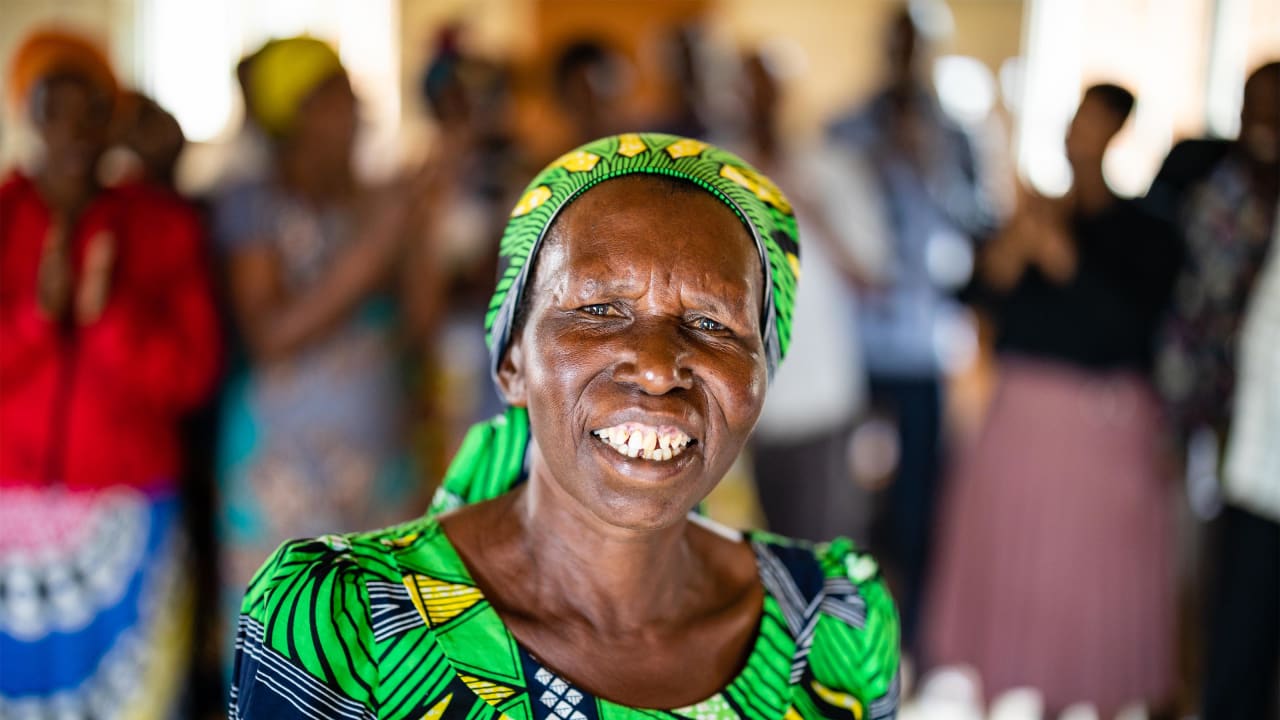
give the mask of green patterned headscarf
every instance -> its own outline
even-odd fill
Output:
[[[697,140],[652,133],[633,133],[602,138],[561,156],[535,177],[515,207],[501,241],[499,280],[484,320],[494,376],[511,337],[513,323],[537,252],[556,217],[568,204],[601,181],[632,174],[662,175],[684,179],[718,198],[738,216],[749,231],[758,250],[769,290],[766,294],[761,321],[768,373],[771,377],[788,348],[799,267],[797,228],[791,205],[775,184],[735,155]],[[525,408],[507,408],[503,414],[472,427],[447,471],[428,513],[437,515],[462,505],[485,501],[505,493],[524,479],[530,433],[528,417]]]
[[[574,200],[601,181],[633,174],[664,175],[684,179],[718,198],[740,218],[752,236],[759,253],[768,287],[761,319],[768,371],[771,378],[790,341],[791,319],[799,270],[797,228],[791,205],[776,185],[737,156],[701,141],[656,133],[629,133],[603,138],[586,144],[552,162],[534,178],[512,212],[501,242],[499,280],[484,321],[495,376],[510,338],[513,321],[537,253],[557,215]]]

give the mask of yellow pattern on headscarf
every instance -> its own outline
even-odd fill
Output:
[[[516,217],[522,216],[531,212],[551,197],[552,193],[549,187],[543,186],[537,186],[524,194],[514,207],[511,216]]]
[[[344,70],[338,55],[329,45],[315,38],[301,36],[268,42],[251,61],[248,88],[253,119],[268,133],[277,136],[287,133],[293,126],[303,102],[323,83]]]
[[[666,150],[672,159],[678,159],[684,157],[695,156],[699,154],[708,147],[708,144],[694,139],[684,138],[669,145]]]
[[[644,142],[638,134],[633,133],[618,135],[619,144],[617,151],[619,155],[629,158],[644,152],[648,149]]]
[[[727,164],[721,168],[720,176],[731,180],[754,193],[756,197],[785,213],[791,214],[792,208],[789,202],[779,188],[767,177],[746,167],[740,167]]]
[[[576,150],[565,154],[552,163],[552,166],[562,167],[571,172],[587,172],[593,169],[600,160],[600,156],[592,153],[580,150]]]

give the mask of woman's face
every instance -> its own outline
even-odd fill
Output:
[[[327,80],[316,88],[303,102],[293,129],[291,141],[299,151],[309,156],[315,165],[322,168],[340,168],[345,166],[352,152],[357,128],[357,103],[347,76],[340,73]]]
[[[680,520],[719,482],[739,453],[760,413],[766,382],[765,355],[760,324],[763,276],[757,251],[743,223],[715,197],[695,188],[672,188],[669,183],[640,175],[602,182],[566,208],[554,224],[539,255],[528,313],[498,373],[510,402],[528,408],[535,445],[532,470],[537,480],[554,483],[596,517],[614,526],[641,530],[668,526]]]
[[[92,180],[98,160],[106,147],[112,112],[112,102],[108,94],[89,81],[75,76],[63,75],[49,78],[38,84],[32,96],[32,119],[44,144],[44,161],[46,173],[75,182],[88,182]]]

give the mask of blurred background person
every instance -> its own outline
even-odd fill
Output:
[[[707,79],[709,59],[704,27],[698,22],[689,22],[675,28],[664,37],[661,45],[662,65],[666,81],[669,109],[666,116],[658,120],[655,127],[657,131],[689,138],[707,138],[712,129],[710,102]]]
[[[844,535],[864,544],[868,542],[871,496],[854,482],[848,449],[853,424],[867,404],[866,377],[858,344],[856,287],[871,285],[888,260],[884,228],[879,226],[878,200],[872,178],[859,157],[837,146],[805,147],[783,136],[779,128],[780,86],[767,54],[759,50],[745,55],[742,65],[743,135],[731,148],[781,185],[795,207],[804,237],[810,238],[801,267],[803,279],[797,294],[797,322],[793,325],[787,366],[778,373],[752,439],[751,454],[760,505],[770,531],[820,542]]]
[[[197,215],[189,205],[145,177],[160,166],[148,166],[142,180],[106,190],[98,185],[98,164],[107,145],[120,91],[103,52],[84,37],[57,28],[32,32],[15,53],[6,79],[10,98],[37,130],[42,152],[33,172],[13,171],[0,187],[0,457],[0,715],[113,718],[162,717],[177,712],[190,643],[191,593],[178,497],[181,454],[177,427],[182,414],[208,397],[218,366],[219,338]]]
[[[875,410],[897,423],[899,460],[876,531],[887,574],[901,607],[904,648],[915,648],[917,623],[927,575],[942,454],[944,371],[953,354],[956,335],[973,332],[951,293],[967,282],[972,243],[989,231],[991,217],[984,198],[973,153],[966,135],[942,113],[928,78],[928,48],[913,13],[904,5],[890,20],[885,39],[888,82],[867,104],[838,119],[827,129],[831,138],[866,159],[885,205],[880,210],[890,238],[890,258],[884,283],[864,293],[860,301],[858,326]]]
[[[219,707],[224,696],[221,655],[224,643],[217,620],[219,609],[218,553],[214,529],[218,394],[212,391],[199,403],[185,410],[179,429],[181,468],[178,474],[185,540],[189,546],[189,565],[194,596],[190,680],[187,684],[185,706],[193,713],[206,706]],[[187,140],[176,118],[151,98],[132,89],[120,92],[111,148],[104,154],[99,173],[107,186],[145,185],[179,202],[185,202],[177,187],[177,166]],[[201,261],[208,267],[215,267],[213,248],[206,242],[201,244]],[[225,311],[216,284],[213,293],[217,309]],[[220,317],[219,335],[226,340],[225,317]],[[197,204],[203,220],[206,209]],[[224,379],[220,372],[215,383]]]
[[[444,302],[440,331],[427,335],[418,394],[422,402],[414,442],[428,479],[439,479],[470,425],[497,413],[502,406],[486,368],[487,348],[484,341],[483,320],[497,272],[497,244],[509,213],[527,176],[525,152],[514,140],[510,127],[510,80],[507,68],[466,50],[463,26],[450,23],[434,37],[432,54],[421,76],[421,98],[433,122],[434,133],[428,163],[435,173],[450,180],[439,184],[423,231],[439,246]]]
[[[1280,547],[1280,444],[1274,440],[1280,423],[1280,263],[1280,224],[1273,224],[1270,257],[1261,272],[1243,322],[1239,350],[1240,361],[1231,428],[1224,459],[1224,491],[1227,503],[1217,559],[1216,602],[1212,607],[1203,718],[1267,717],[1277,712],[1277,672],[1280,668]]]
[[[1227,434],[1234,386],[1236,340],[1245,307],[1269,248],[1271,228],[1275,221],[1274,199],[1280,190],[1280,154],[1276,139],[1280,129],[1280,64],[1272,63],[1253,72],[1246,83],[1241,112],[1241,132],[1236,140],[1188,140],[1174,146],[1149,190],[1147,203],[1179,226],[1187,246],[1187,263],[1179,277],[1174,306],[1159,364],[1161,385],[1181,437],[1188,437],[1201,427],[1210,430],[1221,442]]]
[[[552,80],[554,94],[568,130],[566,147],[574,147],[606,135],[625,130],[626,119],[622,116],[621,103],[630,81],[630,69],[626,59],[602,40],[585,37],[567,43],[558,54],[554,62]]]
[[[998,387],[975,445],[958,454],[947,495],[926,629],[926,653],[930,663],[976,667],[988,699],[1014,687],[1030,686],[1042,692],[1047,709],[1054,714],[1077,702],[1093,703],[1105,718],[1134,702],[1160,709],[1170,696],[1173,670],[1172,487],[1161,465],[1162,420],[1150,378],[1156,336],[1181,256],[1173,228],[1145,212],[1136,201],[1118,198],[1102,178],[1103,154],[1132,111],[1134,96],[1118,86],[1103,84],[1088,88],[1067,133],[1066,148],[1074,180],[1066,196],[1055,200],[1025,192],[1013,219],[985,249],[982,282],[996,297]]]
[[[1189,140],[1175,145],[1152,184],[1147,200],[1177,223],[1185,238],[1188,257],[1180,275],[1160,360],[1160,383],[1181,440],[1210,436],[1212,448],[1232,446],[1234,453],[1222,470],[1224,509],[1216,524],[1211,568],[1204,710],[1206,717],[1261,717],[1275,708],[1277,663],[1280,652],[1280,570],[1280,515],[1275,498],[1280,482],[1263,457],[1254,464],[1256,437],[1235,438],[1234,419],[1243,413],[1254,424],[1268,401],[1264,382],[1257,378],[1263,350],[1244,357],[1245,347],[1264,342],[1267,310],[1259,309],[1250,334],[1243,333],[1246,311],[1252,303],[1264,308],[1268,300],[1256,298],[1265,261],[1275,253],[1276,199],[1280,194],[1280,63],[1272,62],[1253,71],[1244,85],[1240,132],[1236,140]],[[1238,384],[1237,367],[1251,362],[1257,395]],[[1235,407],[1249,397],[1249,408]],[[1216,452],[1209,466],[1219,468]],[[1270,372],[1280,369],[1273,357]]]
[[[186,142],[182,129],[174,117],[151,98],[134,90],[124,90],[119,95],[115,121],[114,144],[103,158],[108,167],[101,171],[107,185],[119,185],[131,183],[143,183],[177,194],[176,167]]]
[[[437,264],[410,229],[421,226],[412,209],[431,207],[428,168],[413,184],[379,191],[362,186],[352,172],[351,157],[357,126],[357,103],[344,68],[332,47],[307,36],[272,41],[253,57],[248,73],[255,123],[271,136],[271,170],[267,178],[235,186],[218,199],[215,210],[217,238],[225,258],[229,301],[244,353],[226,387],[222,410],[219,514],[227,617],[232,618],[252,572],[283,539],[319,532],[321,528],[364,529],[411,517],[421,510],[419,482],[410,464],[405,431],[406,410],[397,331],[430,328],[440,291]]]

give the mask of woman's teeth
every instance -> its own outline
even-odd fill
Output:
[[[630,458],[638,458],[655,461],[666,461],[680,455],[692,441],[686,434],[677,429],[669,427],[656,427],[635,423],[625,423],[620,425],[593,431],[594,435],[617,452]]]

